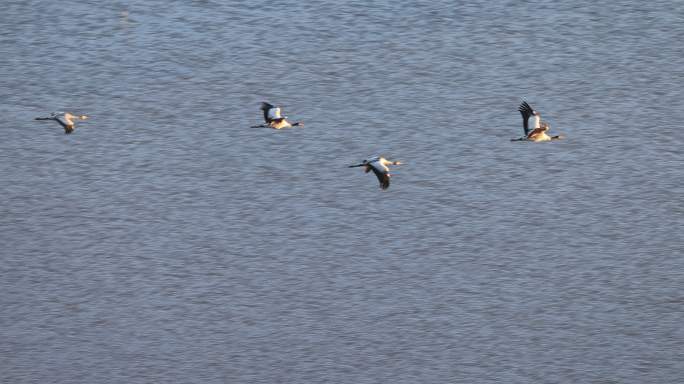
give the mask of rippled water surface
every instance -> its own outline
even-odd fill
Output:
[[[684,383],[684,175],[682,158],[684,105],[684,5],[676,1],[474,2],[460,5],[450,1],[401,2],[197,1],[5,1],[0,16],[0,112],[4,118],[0,151],[0,382],[20,383]],[[567,140],[537,144],[508,141],[522,134],[518,104],[524,97]],[[346,167],[376,152],[400,161],[388,191],[379,190],[374,176]],[[259,101],[279,102],[292,119],[305,121],[305,127],[282,131],[249,128],[260,122]],[[57,124],[32,119],[56,110],[68,110],[92,116],[68,136]]]

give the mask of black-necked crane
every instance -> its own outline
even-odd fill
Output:
[[[279,129],[288,128],[295,126],[303,126],[303,122],[297,122],[291,123],[287,121],[286,116],[281,116],[281,107],[276,106],[266,102],[261,102],[261,109],[263,113],[265,124],[254,126],[252,127],[256,128],[263,127],[267,127],[275,129]]]
[[[541,121],[541,113],[535,110],[524,100],[520,105],[518,109],[522,116],[523,120],[524,137],[516,139],[512,139],[512,141],[529,141],[538,142],[562,139],[563,137],[559,135],[551,136],[547,134],[551,126],[546,122]],[[534,120],[532,130],[529,126],[529,120],[531,116]]]
[[[389,172],[389,165],[398,165],[403,164],[399,161],[390,161],[380,156],[375,156],[365,160],[361,163],[356,165],[351,165],[348,167],[364,167],[365,174],[372,170],[378,179],[381,189],[385,190],[389,187],[390,183],[391,174]]]
[[[68,112],[54,112],[48,117],[39,117],[34,120],[53,120],[59,123],[64,129],[66,134],[69,134],[73,132],[75,127],[75,123],[74,120],[85,120],[89,117],[85,115],[75,115]]]

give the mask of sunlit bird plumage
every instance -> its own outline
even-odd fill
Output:
[[[66,134],[69,134],[73,132],[75,128],[75,124],[74,120],[85,120],[89,117],[85,115],[75,115],[68,112],[53,112],[50,116],[46,117],[38,117],[34,120],[53,120],[59,123],[64,129]]]
[[[303,122],[289,122],[286,117],[281,114],[281,107],[277,106],[271,104],[266,102],[261,102],[261,109],[263,113],[265,124],[254,126],[255,128],[260,127],[267,127],[275,129],[279,129],[288,128],[295,126],[303,126]]]
[[[364,167],[365,174],[366,173],[373,171],[379,182],[380,188],[384,190],[389,188],[391,175],[388,165],[398,165],[403,164],[399,161],[390,161],[380,156],[375,156],[365,160],[361,164],[351,165],[348,167]]]
[[[541,121],[541,114],[530,106],[526,101],[522,101],[518,109],[522,116],[523,121],[524,137],[516,139],[512,139],[512,141],[529,141],[538,142],[556,140],[563,138],[559,135],[555,136],[551,136],[547,133],[551,126],[546,122]],[[529,122],[530,118],[533,118],[533,127],[529,128]]]

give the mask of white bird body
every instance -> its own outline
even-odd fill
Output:
[[[382,157],[377,157],[370,160],[368,165],[381,172],[389,172],[389,167],[386,165],[391,165],[394,163],[389,161]]]
[[[290,128],[294,125],[290,123],[284,118],[275,118],[269,123],[269,127],[276,129]]]
[[[545,130],[542,130],[542,128],[537,129],[539,130],[536,129],[531,132],[530,131],[530,135],[528,135],[527,139],[535,142],[550,141],[552,140],[552,137],[547,134]]]

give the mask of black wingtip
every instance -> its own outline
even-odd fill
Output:
[[[529,130],[528,119],[532,116],[534,112],[530,105],[524,100],[523,100],[520,105],[518,109],[520,112],[522,116],[523,122],[523,127],[525,136],[529,135]]]
[[[533,113],[533,109],[531,107],[527,102],[523,100],[520,105],[518,109],[524,117],[526,115],[528,116],[532,114]]]

